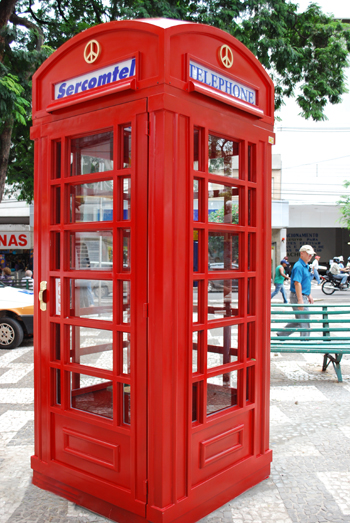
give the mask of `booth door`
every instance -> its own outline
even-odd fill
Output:
[[[37,229],[37,260],[36,275],[40,280],[39,336],[36,340],[41,369],[36,385],[40,390],[41,417],[42,421],[35,453],[47,464],[45,475],[143,516],[146,497],[146,319],[144,311],[147,300],[147,167],[146,102],[140,101],[61,120],[44,127],[39,151],[41,170],[36,185]]]

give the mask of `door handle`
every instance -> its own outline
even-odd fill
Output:
[[[47,281],[41,281],[40,284],[39,298],[40,306],[40,310],[45,311],[46,311],[47,307],[47,304],[44,300],[44,291],[47,290]]]

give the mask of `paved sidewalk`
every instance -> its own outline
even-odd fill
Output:
[[[271,360],[271,447],[274,452],[271,477],[200,521],[207,523],[312,523],[317,522],[350,523],[350,355],[343,357],[342,369],[344,382],[338,383],[332,366],[325,374],[321,372],[322,355],[289,354],[285,355],[273,354]],[[28,343],[13,351],[0,350],[0,523],[96,523],[109,521],[54,495],[39,489],[31,484],[30,457],[33,451],[33,347]]]

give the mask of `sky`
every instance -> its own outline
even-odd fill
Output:
[[[282,198],[289,200],[290,204],[314,203],[325,204],[335,204],[342,194],[350,194],[350,189],[344,189],[343,182],[350,179],[350,92],[342,96],[343,102],[337,105],[327,105],[325,112],[328,120],[324,122],[314,122],[298,116],[300,110],[293,100],[288,100],[282,110],[275,113],[283,120],[275,123],[276,143],[272,149],[272,154],[281,154],[282,166]],[[350,0],[315,0],[325,13],[332,14],[337,18],[350,18]],[[298,2],[300,11],[306,10],[311,0],[293,0],[293,4]],[[350,67],[347,72],[348,82],[348,88],[350,91]]]

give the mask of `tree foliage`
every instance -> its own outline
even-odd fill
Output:
[[[231,34],[244,43],[257,57],[270,74],[275,84],[275,105],[277,110],[282,106],[286,98],[295,96],[302,116],[315,121],[324,121],[326,105],[340,103],[342,95],[347,91],[345,75],[350,47],[350,26],[335,20],[333,16],[324,14],[316,4],[311,4],[304,13],[297,13],[297,4],[286,0],[83,0],[46,0],[36,3],[31,0],[0,0],[0,104],[1,109],[0,132],[12,136],[12,148],[32,154],[30,145],[25,146],[25,135],[22,117],[29,123],[28,105],[23,100],[30,101],[30,81],[32,74],[52,49],[56,49],[70,38],[91,26],[113,20],[162,17],[202,23],[218,27]],[[23,166],[18,168],[20,156],[11,150],[9,177],[19,175]],[[0,140],[0,171],[3,145]],[[30,199],[25,189],[20,196]],[[0,200],[2,182],[0,173]],[[33,176],[25,169],[25,175]]]
[[[345,195],[341,195],[341,199],[336,203],[340,206],[340,210],[342,214],[341,220],[349,230],[350,228],[350,194],[343,194]],[[346,180],[343,185],[347,190],[350,186],[350,181]]]

